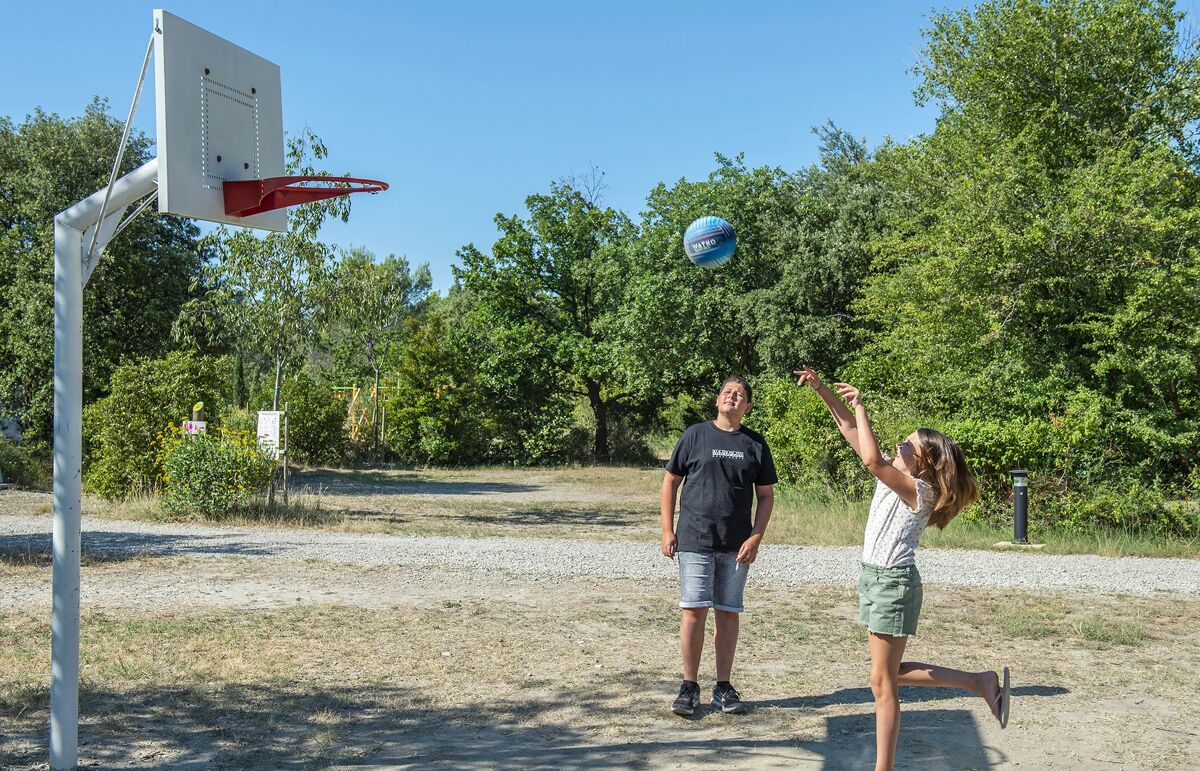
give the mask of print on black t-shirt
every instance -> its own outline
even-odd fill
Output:
[[[761,435],[742,426],[735,432],[722,431],[710,421],[688,427],[677,443],[665,469],[674,475],[685,477],[679,503],[679,520],[676,529],[678,552],[736,552],[752,531],[752,511],[756,485],[774,485],[778,480],[768,445]]]

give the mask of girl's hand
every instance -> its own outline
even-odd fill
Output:
[[[815,391],[819,391],[823,384],[816,372],[806,365],[803,365],[801,370],[797,370],[792,373],[797,377],[797,386],[809,385]]]
[[[857,407],[862,406],[863,402],[859,389],[847,383],[835,383],[838,394],[844,399],[853,407]]]

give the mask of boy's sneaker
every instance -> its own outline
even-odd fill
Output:
[[[684,681],[680,688],[679,694],[672,704],[672,712],[677,715],[684,716],[692,716],[700,702],[700,689],[698,684]]]
[[[745,714],[746,710],[744,703],[740,700],[740,695],[732,685],[716,685],[713,690],[711,706],[725,713]]]

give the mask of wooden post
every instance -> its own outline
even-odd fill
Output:
[[[289,449],[288,418],[288,404],[286,401],[284,406],[283,445],[283,499],[285,510],[288,506],[289,484],[289,463],[288,459]]]

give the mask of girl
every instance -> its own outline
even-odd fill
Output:
[[[956,687],[973,691],[983,697],[1002,728],[1007,724],[1010,705],[1009,670],[1003,668],[1003,680],[993,671],[972,673],[929,664],[901,661],[908,635],[915,633],[922,600],[922,582],[915,564],[915,552],[920,535],[928,524],[943,528],[978,497],[977,487],[957,443],[935,430],[920,428],[897,445],[895,457],[883,456],[871,428],[859,389],[845,383],[833,384],[853,410],[853,415],[809,366],[795,372],[798,386],[809,385],[821,396],[842,434],[878,481],[867,524],[859,585],[859,622],[868,627],[871,662],[871,686],[876,706],[877,752],[876,771],[889,771],[893,766],[900,722],[898,684]]]

